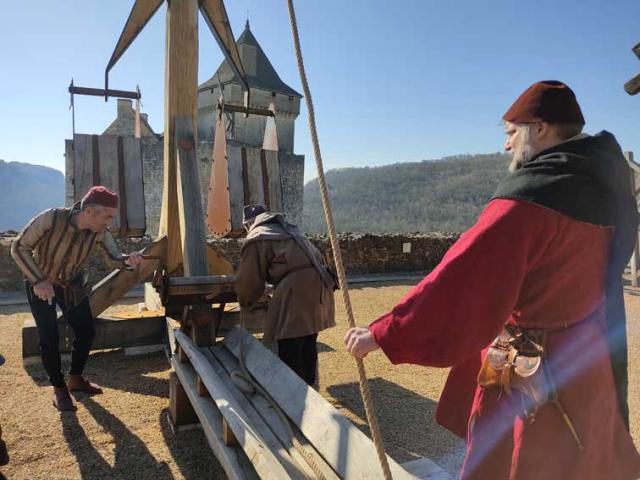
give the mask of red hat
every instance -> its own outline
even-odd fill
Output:
[[[118,208],[118,195],[110,189],[104,186],[94,186],[85,194],[82,200],[83,204],[95,204],[111,208]]]
[[[553,80],[536,82],[526,90],[520,96],[503,116],[503,120],[513,123],[533,123],[542,121],[550,123],[575,124],[585,125],[585,121],[574,93],[568,86],[561,82]]]

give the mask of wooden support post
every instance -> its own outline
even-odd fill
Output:
[[[199,375],[196,375],[196,388],[198,395],[205,397],[209,395],[208,391],[201,378]]]
[[[175,372],[170,372],[170,407],[169,411],[170,417],[174,431],[181,426],[199,423],[199,420],[195,412],[185,391],[179,381]]]
[[[222,417],[222,435],[225,445],[230,446],[234,446],[239,444],[239,443],[228,424],[226,420]]]
[[[175,132],[175,116],[181,116],[190,118],[193,126],[197,124],[197,98],[198,34],[197,24],[198,0],[168,0],[168,8],[166,20],[165,100],[164,147],[164,180],[163,197],[159,230],[160,235],[166,234],[168,238],[166,261],[168,271],[173,272],[182,263],[182,251],[178,202],[178,192]],[[194,146],[198,143],[194,141]]]
[[[201,200],[195,150],[195,142],[193,117],[175,116],[175,141],[177,149],[178,164],[177,173],[177,195],[184,275],[188,277],[203,276],[208,276],[207,251],[204,218],[204,211]]]
[[[178,344],[177,347],[177,353],[178,359],[180,363],[187,363],[190,361],[189,360],[183,348]]]

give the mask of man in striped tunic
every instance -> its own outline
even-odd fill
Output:
[[[84,269],[91,252],[96,246],[102,250],[108,263],[116,267],[125,265],[135,266],[141,263],[143,257],[139,251],[126,255],[119,251],[108,228],[116,215],[118,204],[118,195],[104,186],[95,186],[90,189],[80,202],[69,208],[52,208],[39,214],[31,220],[14,241],[11,248],[12,257],[24,274],[28,301],[39,332],[42,363],[54,388],[53,403],[58,410],[77,410],[69,391],[80,391],[92,394],[102,393],[100,387],[86,380],[82,375],[89,353],[94,335],[94,322],[87,293]],[[67,382],[62,372],[57,321],[56,304],[61,308],[67,321],[74,331],[74,338],[71,363]]]

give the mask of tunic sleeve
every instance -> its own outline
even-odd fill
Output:
[[[266,261],[265,246],[259,242],[252,242],[245,245],[242,250],[240,264],[237,271],[234,285],[238,297],[238,301],[241,307],[245,307],[249,306],[260,298],[264,292],[268,266]]]
[[[51,209],[43,212],[32,219],[24,228],[12,243],[11,248],[11,253],[12,257],[25,276],[31,284],[35,284],[47,278],[46,274],[41,270],[34,259],[33,252],[42,239],[52,227],[52,221],[55,211]]]
[[[104,258],[108,265],[114,268],[122,268],[123,266],[122,262],[123,258],[123,255],[114,240],[110,230],[106,229],[104,232],[101,240],[99,244],[101,248]]]
[[[392,310],[375,321],[369,328],[376,341],[392,363],[412,363],[428,366],[447,367],[459,364],[480,352],[496,337],[509,318],[517,301],[524,278],[529,267],[552,240],[554,224],[554,213],[533,204],[512,200],[497,199],[490,202],[474,226],[464,234],[449,250],[439,265],[404,297]]]

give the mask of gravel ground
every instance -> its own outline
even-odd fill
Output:
[[[9,479],[180,479],[225,478],[223,471],[212,454],[202,432],[195,430],[172,434],[167,422],[169,368],[163,353],[157,353],[128,358],[119,350],[94,352],[87,366],[87,375],[105,388],[105,394],[89,398],[80,396],[77,414],[57,413],[51,405],[51,389],[41,366],[24,368],[21,361],[21,325],[31,315],[22,307],[5,307],[0,310],[0,325],[4,334],[0,337],[0,354],[7,358],[0,370],[0,420],[11,455],[11,463],[0,470]],[[434,424],[432,417],[447,371],[409,366],[393,367],[381,353],[375,351],[365,362],[387,451],[400,462],[427,455],[455,475],[461,463],[463,446],[457,438]],[[368,435],[363,406],[358,391],[356,365],[340,344],[346,328],[346,319],[338,298],[337,327],[320,334],[320,382],[322,395]],[[640,291],[628,288],[626,294],[627,309],[629,315],[631,428],[636,443],[640,440],[640,350],[634,347],[639,343]],[[365,324],[392,306],[408,289],[409,285],[376,284],[350,290],[357,323]],[[135,305],[114,306],[112,311],[132,312]]]

